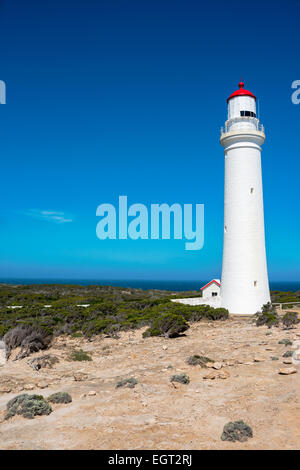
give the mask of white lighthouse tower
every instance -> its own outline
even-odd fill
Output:
[[[224,148],[225,158],[224,228],[223,255],[221,286],[221,306],[228,309],[230,313],[239,314],[253,314],[261,310],[262,306],[270,300],[265,247],[262,180],[261,167],[261,146],[265,140],[264,128],[258,121],[256,109],[256,98],[251,92],[244,89],[244,83],[240,81],[238,90],[231,94],[227,101],[228,105],[228,118],[223,129],[222,127],[220,142]]]

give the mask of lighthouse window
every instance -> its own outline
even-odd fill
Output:
[[[256,117],[256,114],[254,112],[250,111],[240,111],[240,115],[243,116],[252,117]]]
[[[257,281],[254,281],[254,287],[258,286],[257,285]]]
[[[253,186],[252,188],[251,186],[250,193],[253,194],[254,190]]]
[[[212,292],[212,297],[219,295],[217,293],[217,292]]]

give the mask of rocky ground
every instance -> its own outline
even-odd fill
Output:
[[[19,361],[0,362],[0,449],[239,449],[300,449],[300,366],[291,357],[283,358],[285,351],[300,349],[300,326],[291,329],[256,327],[250,317],[234,317],[227,321],[196,323],[181,337],[172,340],[159,337],[142,339],[143,330],[121,333],[119,339],[98,337],[91,342],[82,338],[58,337],[48,351],[38,353]],[[6,402],[20,393],[37,393],[46,396],[57,391],[69,392],[74,400],[70,404],[52,405],[53,411],[50,415],[27,419],[19,415],[4,421]],[[225,423],[242,419],[251,426],[254,436],[246,442],[227,442],[220,439]],[[50,368],[45,367],[37,371],[28,365],[28,360],[49,353],[60,360]],[[212,367],[189,366],[185,359],[194,354],[204,355],[218,362]],[[68,360],[73,348],[86,350],[91,356],[93,361],[79,362]],[[116,387],[118,380],[133,377],[139,382],[134,388]],[[170,376],[185,373],[190,377],[190,384],[170,383]],[[293,345],[278,344],[281,339],[290,339]],[[280,369],[292,369],[288,375],[278,373]]]

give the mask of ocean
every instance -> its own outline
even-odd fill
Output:
[[[98,279],[100,280],[92,279],[47,279],[11,278],[0,278],[0,283],[3,283],[19,285],[42,284],[94,285],[107,285],[121,287],[139,288],[145,290],[154,289],[176,291],[181,291],[198,290],[212,279],[205,280],[193,281],[184,280],[180,281],[156,280],[120,280]],[[270,290],[289,291],[295,292],[300,290],[300,281],[270,281]]]

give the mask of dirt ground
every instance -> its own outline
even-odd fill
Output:
[[[300,365],[284,364],[283,353],[292,347],[277,343],[280,339],[300,340],[300,326],[290,330],[279,328],[256,327],[250,317],[234,317],[229,320],[210,323],[202,322],[192,325],[185,335],[176,339],[154,338],[142,339],[143,329],[132,332],[121,333],[119,339],[98,337],[90,342],[81,338],[57,337],[50,350],[32,355],[31,358],[50,353],[58,357],[60,361],[51,369],[42,368],[37,372],[27,364],[27,359],[15,362],[11,360],[0,368],[0,449],[7,449],[256,449],[300,449]],[[6,402],[20,393],[37,393],[46,396],[57,391],[65,391],[71,394],[73,400],[71,404],[52,405],[53,411],[49,416],[37,417],[31,420],[18,416],[4,421]],[[220,437],[225,423],[241,419],[250,425],[253,431],[253,438],[243,443],[222,441]],[[188,365],[185,359],[194,354],[205,355],[219,362],[221,369],[204,368]],[[67,360],[73,347],[80,348],[89,353],[93,360],[89,362],[76,362]],[[133,376],[139,381],[135,388],[116,388],[116,381]],[[188,385],[170,383],[170,376],[185,372],[191,380]],[[279,375],[279,369],[295,367],[298,372],[290,375]],[[206,375],[213,372],[227,378],[203,379]]]

